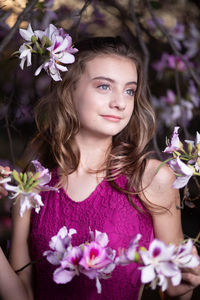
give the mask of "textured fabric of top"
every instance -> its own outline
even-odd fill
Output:
[[[62,187],[59,193],[52,191],[41,192],[41,194],[44,205],[38,214],[33,211],[31,217],[30,247],[31,259],[34,260],[42,259],[44,251],[49,250],[49,242],[52,236],[56,235],[61,227],[65,225],[68,229],[73,228],[77,230],[77,234],[72,235],[72,245],[76,246],[90,239],[89,230],[96,230],[107,233],[109,240],[109,246],[117,251],[121,248],[127,248],[133,237],[138,233],[142,234],[142,238],[140,244],[147,247],[154,237],[151,216],[147,213],[141,213],[130,205],[126,195],[118,191],[111,186],[108,181],[103,180],[96,188],[87,199],[81,202],[75,202],[69,197]],[[85,275],[75,276],[72,281],[66,284],[56,284],[53,280],[53,272],[57,266],[53,266],[46,259],[34,265],[35,285],[35,300],[113,300],[137,300],[140,286],[141,286],[139,265],[135,263],[125,266],[117,266],[114,270],[110,279],[101,279],[102,289],[102,293],[97,295],[96,285],[96,281],[88,278]],[[53,171],[50,185],[54,186],[58,181],[57,171]],[[126,181],[126,177],[122,176],[116,180],[119,186],[125,187]],[[141,204],[137,198],[133,196],[133,200],[139,207],[143,208]]]

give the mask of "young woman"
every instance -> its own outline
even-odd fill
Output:
[[[33,260],[41,259],[44,251],[49,250],[49,240],[63,225],[77,230],[77,234],[73,236],[73,246],[89,240],[89,230],[97,230],[108,233],[109,246],[115,249],[127,248],[131,239],[138,233],[142,234],[141,244],[147,247],[151,241],[155,237],[167,243],[179,243],[183,238],[180,216],[180,212],[176,207],[179,203],[179,192],[171,187],[175,179],[173,173],[165,164],[156,175],[156,170],[161,162],[149,158],[146,147],[154,132],[154,115],[146,97],[147,87],[143,77],[141,63],[136,53],[119,38],[99,37],[82,41],[76,45],[79,51],[76,55],[76,62],[69,66],[69,71],[65,73],[61,82],[54,83],[48,95],[41,100],[36,109],[36,121],[38,128],[38,134],[34,139],[31,146],[32,155],[52,171],[51,186],[60,186],[60,192],[49,191],[41,193],[44,205],[38,214],[32,211],[27,211],[22,219],[20,215],[18,205],[13,206],[13,228],[9,264],[1,250],[0,255],[0,293],[3,299],[38,299],[46,300],[82,299],[87,300],[100,299],[137,299],[141,285],[138,265],[134,264],[115,268],[111,278],[102,281],[102,294],[97,294],[94,281],[84,276],[75,276],[69,284],[61,285],[53,282],[52,275],[55,268],[45,260],[27,268],[17,274],[13,272]],[[194,288],[200,284],[200,269],[184,270],[183,277],[184,282],[177,287],[168,287],[168,294],[183,300],[190,299]]]

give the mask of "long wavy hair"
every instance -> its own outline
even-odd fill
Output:
[[[128,124],[122,131],[112,138],[112,143],[105,161],[102,166],[106,172],[106,177],[115,188],[126,193],[131,204],[134,205],[132,201],[131,194],[141,192],[141,180],[149,153],[146,149],[148,144],[151,139],[154,132],[155,124],[155,120],[154,113],[147,97],[148,91],[147,84],[144,79],[141,59],[134,49],[128,45],[119,37],[96,37],[83,40],[74,45],[80,51],[75,54],[75,63],[68,66],[68,72],[63,73],[62,81],[58,82],[53,82],[47,95],[40,100],[35,109],[35,117],[38,133],[32,141],[31,146],[31,151],[35,153],[33,156],[38,158],[42,164],[51,169],[59,166],[62,173],[66,180],[68,175],[76,170],[79,164],[80,156],[79,150],[75,143],[75,135],[79,132],[80,125],[73,101],[73,92],[79,79],[83,73],[87,62],[99,55],[105,54],[122,56],[134,62],[137,70],[138,80],[136,93],[134,101],[134,111]],[[117,185],[115,180],[121,173],[127,177],[127,186],[123,189]]]

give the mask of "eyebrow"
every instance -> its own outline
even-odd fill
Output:
[[[98,79],[103,80],[101,79],[108,81],[112,83],[115,83],[115,80],[112,79],[107,77],[102,76],[98,76],[91,79],[94,80],[100,80]],[[133,84],[137,86],[137,82],[135,81],[132,81],[128,82],[124,85],[129,85]]]

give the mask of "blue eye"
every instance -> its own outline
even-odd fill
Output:
[[[136,93],[137,92],[133,89],[127,89],[125,92],[126,94],[130,96],[134,96]]]
[[[100,85],[97,87],[103,90],[107,90],[109,87],[109,85],[105,84],[101,84],[103,85]]]

